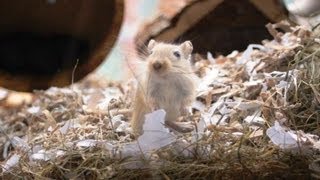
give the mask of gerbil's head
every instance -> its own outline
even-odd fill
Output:
[[[191,68],[190,63],[190,58],[193,48],[192,44],[190,41],[186,41],[180,45],[176,45],[157,42],[153,39],[149,41],[148,48],[150,54],[147,59],[148,67],[150,71],[156,73],[160,75],[163,75],[169,72],[179,71],[179,72],[188,70]]]

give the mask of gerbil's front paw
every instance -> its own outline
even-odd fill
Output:
[[[189,112],[187,108],[186,107],[182,107],[181,106],[180,111],[181,116],[185,116],[189,115]]]
[[[157,104],[154,100],[150,100],[149,103],[151,110],[151,111],[155,111],[159,109],[159,107],[158,102]]]
[[[152,106],[151,109],[151,111],[155,111],[159,109],[159,107],[157,106]]]

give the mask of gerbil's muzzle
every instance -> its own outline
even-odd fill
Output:
[[[151,65],[150,63],[150,68],[155,72],[159,73],[163,73],[167,71],[169,69],[170,69],[171,64],[170,61],[171,60],[165,59],[161,60],[156,60],[152,61]]]
[[[157,61],[152,64],[154,65],[152,65],[154,70],[159,71],[162,67],[163,66],[162,63],[161,63]]]

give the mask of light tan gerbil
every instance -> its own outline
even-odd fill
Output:
[[[157,42],[151,39],[148,45],[149,55],[146,59],[147,67],[142,77],[139,81],[133,105],[133,114],[131,124],[133,131],[136,135],[142,134],[142,128],[145,118],[145,114],[158,109],[164,109],[166,112],[166,124],[174,129],[180,131],[179,126],[175,123],[180,116],[186,114],[186,107],[190,105],[195,100],[196,76],[193,72],[190,62],[190,59],[193,48],[191,41],[186,41],[180,45],[176,45]]]

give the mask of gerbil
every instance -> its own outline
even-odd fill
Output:
[[[165,124],[179,131],[183,130],[175,123],[180,116],[186,114],[186,107],[190,105],[195,99],[196,77],[192,70],[190,59],[193,48],[191,41],[186,41],[180,45],[176,45],[157,42],[154,40],[150,40],[148,46],[149,55],[146,59],[147,68],[143,74],[143,76],[139,81],[133,105],[133,113],[131,123],[132,131],[137,135],[142,134],[142,128],[145,118],[145,114],[158,109],[164,109],[166,112]]]

